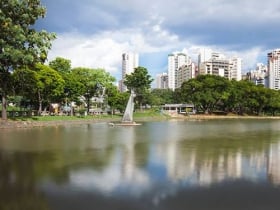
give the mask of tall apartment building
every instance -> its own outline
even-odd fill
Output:
[[[230,71],[231,67],[230,65],[230,61],[225,59],[223,60],[218,60],[212,59],[214,60],[210,60],[201,64],[200,69],[199,75],[200,74],[206,74],[215,75],[223,77],[230,79]]]
[[[198,59],[198,68],[200,68],[200,65],[207,61],[210,61],[208,60],[212,59],[212,55],[213,51],[211,49],[205,48],[203,48],[199,50]]]
[[[159,89],[168,89],[168,75],[167,73],[163,73],[161,74],[157,74],[156,77],[156,88]]]
[[[191,62],[193,63],[182,65],[184,66],[179,67],[179,70],[178,68],[175,84],[175,88],[180,88],[183,82],[188,81],[190,79],[195,78],[197,70],[195,63]]]
[[[191,62],[191,58],[184,53],[178,52],[180,53],[177,52],[170,54],[168,56],[168,87],[173,90],[175,90],[176,86],[176,78],[178,71],[178,69],[182,66]]]
[[[256,69],[252,70],[248,73],[247,74],[247,79],[248,79],[256,85],[265,85],[263,86],[268,87],[268,83],[267,78],[268,80],[268,75],[267,66],[262,63],[258,63],[256,67]]]
[[[242,59],[237,57],[234,57],[230,59],[230,62],[232,66],[231,65],[230,73],[230,77],[231,81],[233,79],[237,81],[240,81],[242,78]]]
[[[199,54],[198,57],[198,74],[207,74],[216,75],[224,77],[228,79],[234,79],[238,81],[241,80],[242,62],[241,58],[235,57],[228,59],[227,59],[225,55],[221,53],[215,52],[209,49],[202,49]]]
[[[127,87],[125,86],[123,82],[125,78],[125,75],[130,74],[135,71],[133,70],[139,66],[139,55],[136,53],[123,53],[122,56],[122,78],[120,82],[119,83],[119,88],[121,92],[123,92],[127,91]]]
[[[269,84],[269,88],[272,89],[279,90],[280,88],[280,49],[276,49],[269,53],[268,54],[268,70]]]

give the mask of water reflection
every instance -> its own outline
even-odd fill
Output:
[[[6,130],[0,133],[0,209],[90,209],[94,206],[98,206],[103,209],[110,209],[117,205],[126,209],[185,209],[189,207],[193,209],[229,209],[228,204],[235,208],[230,209],[257,209],[256,204],[272,209],[277,208],[280,182],[280,142],[279,121],[243,121],[232,120],[228,121],[178,122],[150,122],[138,127],[108,127],[105,123],[74,126],[64,126],[52,128],[27,129],[14,131]],[[249,202],[247,208],[243,208],[242,202]],[[17,206],[13,206],[13,200],[18,200]],[[216,204],[217,199],[221,205]],[[225,198],[221,202],[220,197]]]

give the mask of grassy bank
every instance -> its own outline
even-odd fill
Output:
[[[71,124],[82,124],[87,123],[121,121],[122,115],[89,115],[85,116],[44,116],[22,117],[12,117],[5,121],[0,120],[0,129],[19,128],[39,127],[46,126],[53,126]],[[158,112],[152,111],[147,111],[145,112],[135,112],[134,115],[134,121],[139,121],[164,120],[168,118],[166,115],[163,115]]]
[[[0,129],[23,128],[37,127],[48,126],[54,126],[72,124],[79,124],[101,122],[112,122],[121,121],[122,115],[90,115],[86,116],[51,116],[17,117],[9,118],[9,120],[5,121],[0,120]],[[280,117],[262,116],[250,116],[228,115],[207,115],[203,114],[199,115],[193,115],[187,116],[183,115],[169,116],[156,111],[146,111],[142,112],[134,112],[134,119],[136,122],[153,121],[159,121],[171,119],[190,120],[203,120],[226,119],[280,119]]]

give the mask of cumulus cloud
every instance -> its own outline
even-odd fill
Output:
[[[280,20],[280,2],[276,0],[259,1],[251,0],[237,0],[233,1],[223,0],[207,0],[202,2],[194,0],[177,0],[161,2],[163,0],[144,0],[140,1],[134,0],[129,1],[123,0],[117,1],[105,0],[101,1],[95,0],[83,0],[79,1],[69,0],[42,0],[48,11],[47,17],[43,20],[39,21],[38,28],[43,28],[57,33],[58,38],[54,43],[49,55],[49,61],[59,56],[71,59],[73,67],[82,66],[94,68],[104,68],[115,76],[119,75],[121,71],[121,53],[132,51],[139,53],[141,62],[158,71],[164,66],[159,58],[167,62],[167,54],[171,52],[186,49],[195,61],[197,56],[196,52],[199,47],[209,47],[229,55],[236,55],[242,58],[244,69],[250,69],[260,60],[261,56],[265,57],[265,49],[279,48],[279,30],[276,26]],[[155,66],[152,61],[157,61],[161,66]],[[145,61],[141,61],[141,54],[143,55]],[[163,67],[162,72],[167,70]]]

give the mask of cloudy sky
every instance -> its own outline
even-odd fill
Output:
[[[47,8],[47,16],[37,22],[37,28],[57,33],[57,38],[53,43],[53,47],[49,54],[49,61],[59,56],[70,59],[73,67],[80,66],[94,68],[104,68],[119,80],[121,76],[121,53],[126,52],[138,52],[141,66],[145,66],[153,77],[158,73],[167,72],[167,54],[176,51],[186,51],[196,62],[198,49],[204,47],[211,48],[217,51],[222,52],[229,56],[236,55],[243,59],[243,72],[255,67],[257,62],[266,62],[266,55],[268,51],[280,47],[280,0],[206,0],[202,1],[194,0],[103,0],[42,0],[42,4]]]

